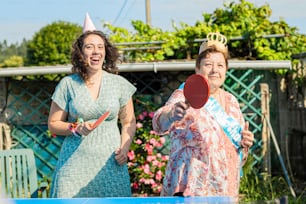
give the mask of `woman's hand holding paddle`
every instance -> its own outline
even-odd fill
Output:
[[[170,123],[172,123],[176,121],[181,120],[185,115],[187,110],[190,106],[189,103],[180,101],[180,102],[175,103],[171,110],[169,111],[168,116],[168,121],[169,119]]]
[[[162,114],[159,120],[160,120],[160,126],[163,131],[164,131],[168,130],[171,126],[173,122],[180,120],[186,115],[186,112],[189,107],[196,109],[202,108],[208,100],[210,91],[209,86],[207,81],[202,75],[198,74],[194,74],[190,76],[189,76],[186,81],[184,85],[183,92],[184,95],[186,100],[175,103],[169,110],[169,111]]]
[[[174,122],[181,119],[185,116],[186,112],[190,105],[186,102],[180,101],[182,102],[178,102],[172,105],[162,114],[161,114],[159,119],[160,121],[160,128],[163,130],[161,131],[165,131],[169,130],[169,129],[173,123]]]

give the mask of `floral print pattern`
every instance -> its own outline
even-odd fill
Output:
[[[197,109],[189,108],[184,118],[180,121],[175,121],[171,126],[168,131],[164,132],[160,129],[159,117],[162,111],[169,110],[176,102],[185,101],[183,91],[178,89],[171,96],[165,105],[156,111],[152,121],[153,128],[159,135],[169,134],[171,141],[171,150],[169,155],[169,159],[163,183],[162,196],[171,196],[178,192],[182,192],[184,196],[229,196],[237,198],[239,192],[240,170],[242,163],[239,158],[237,150],[213,116],[207,112],[204,107]],[[233,95],[221,89],[221,94],[225,101],[225,110],[228,115],[234,118],[244,127],[244,120],[237,100]],[[246,159],[246,153],[243,158]]]

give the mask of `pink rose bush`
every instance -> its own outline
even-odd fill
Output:
[[[157,135],[152,129],[152,119],[155,112],[150,112],[144,111],[137,116],[137,127],[135,136],[128,155],[128,166],[131,179],[131,186],[133,194],[137,194],[137,196],[148,196],[154,194],[159,194],[161,190],[162,186],[162,182],[166,166],[168,160],[168,156],[163,154],[162,151],[165,146],[166,139],[163,137]]]

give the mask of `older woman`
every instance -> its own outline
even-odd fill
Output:
[[[233,121],[232,125],[237,127],[239,138],[238,142],[230,135],[222,123],[222,118],[220,118],[205,105],[199,109],[192,108],[186,101],[182,89],[175,90],[165,105],[156,111],[153,120],[153,127],[156,132],[160,134],[169,134],[171,141],[171,149],[162,191],[161,196],[168,196],[176,195],[189,196],[228,196],[238,198],[239,191],[240,171],[243,164],[247,157],[248,149],[253,143],[253,136],[252,132],[248,130],[248,123],[245,122],[239,106],[238,102],[234,96],[221,88],[225,80],[228,67],[228,56],[225,37],[220,34],[210,34],[210,38],[202,44],[199,55],[196,60],[196,65],[195,72],[203,76],[207,79],[210,89],[210,96],[208,102],[217,106],[220,111]]]

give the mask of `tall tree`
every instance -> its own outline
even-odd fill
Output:
[[[71,46],[73,42],[82,31],[82,27],[76,24],[71,23],[62,21],[58,21],[48,25],[44,27],[38,32],[34,36],[32,40],[28,43],[27,48],[27,52],[26,65],[36,65],[40,66],[49,65],[66,64],[70,62],[70,56]]]

